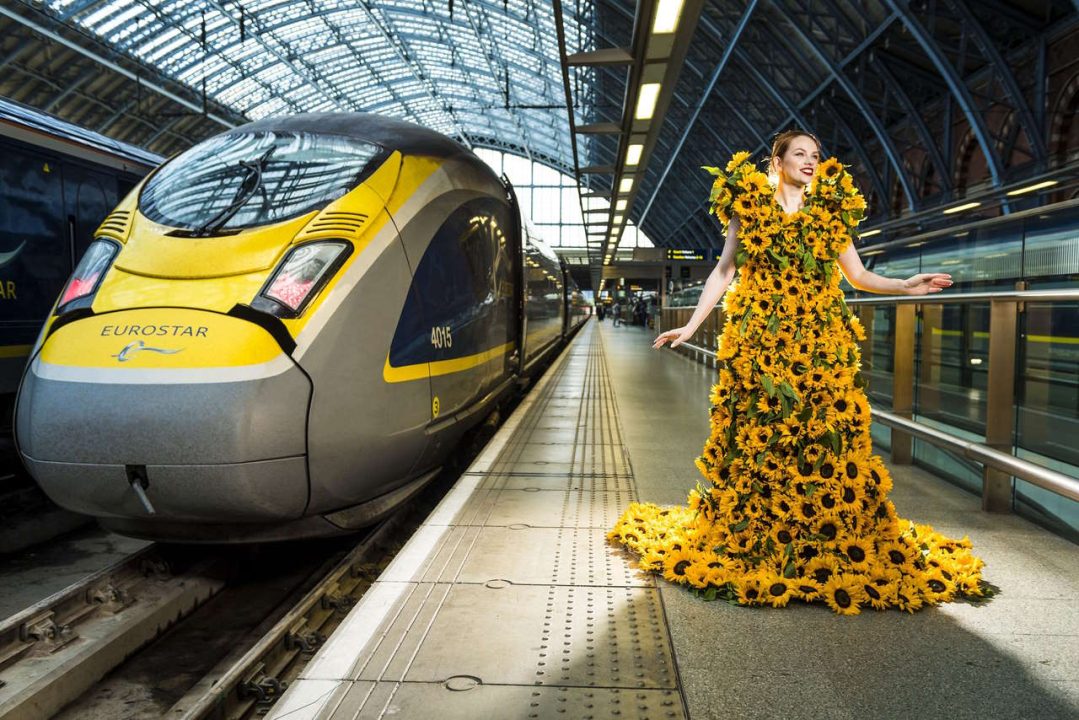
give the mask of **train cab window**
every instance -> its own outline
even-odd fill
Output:
[[[149,219],[197,237],[234,232],[247,228],[283,221],[320,207],[345,194],[376,168],[384,153],[379,146],[343,136],[305,132],[233,132],[213,137],[189,149],[162,167],[147,183],[140,196],[140,209]]]

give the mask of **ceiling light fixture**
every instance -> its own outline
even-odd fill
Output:
[[[944,210],[942,214],[951,214],[974,208],[979,206],[982,204],[979,202],[972,202]]]
[[[1059,181],[1055,180],[1047,180],[1026,187],[1010,191],[1006,193],[1009,196],[1014,196],[1057,185]]]
[[[622,179],[619,185],[619,193],[627,193],[631,191],[633,185],[634,179],[631,177],[627,177]]]
[[[626,153],[625,164],[628,166],[635,166],[639,163],[643,149],[643,144],[637,143],[629,145]]]
[[[880,229],[870,230],[859,234],[859,238],[864,238],[876,235],[881,233],[883,231]]]
[[[659,0],[652,31],[657,34],[666,33],[673,33],[677,28],[680,17],[684,4],[684,0]]]
[[[653,116],[661,87],[661,83],[645,83],[640,86],[634,118],[637,120],[650,120]]]
[[[617,201],[615,208],[616,211],[621,212],[625,210],[628,202],[625,198]]]

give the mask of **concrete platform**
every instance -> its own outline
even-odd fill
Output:
[[[606,545],[602,536],[631,499],[680,504],[699,477],[693,463],[707,434],[707,398],[713,372],[673,353],[652,351],[645,330],[591,323],[548,373],[276,706],[271,718],[427,717],[556,718],[1070,718],[1079,716],[1078,548],[1019,518],[983,514],[976,498],[918,469],[896,468],[893,498],[901,514],[954,535],[969,534],[988,565],[985,577],[1002,591],[985,605],[951,604],[909,615],[893,611],[842,618],[820,605],[752,610],[700,599],[634,570],[625,554]]]

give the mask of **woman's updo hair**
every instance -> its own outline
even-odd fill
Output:
[[[807,137],[813,140],[817,148],[819,154],[823,155],[820,141],[815,135],[807,131],[796,129],[792,129],[777,134],[772,145],[772,150],[768,159],[768,173],[769,179],[773,186],[778,185],[778,177],[775,176],[774,164],[773,162],[775,158],[782,158],[788,150],[793,139],[800,137]]]

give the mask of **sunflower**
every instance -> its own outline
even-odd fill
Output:
[[[746,574],[734,581],[736,588],[736,596],[739,603],[743,605],[761,605],[764,601],[762,595],[763,591],[762,580],[757,572]]]
[[[852,511],[857,511],[861,506],[862,501],[865,499],[865,489],[863,485],[855,481],[849,480],[844,480],[840,486],[840,490],[838,498],[841,509]]]
[[[825,540],[830,542],[835,540],[839,533],[841,526],[838,520],[833,517],[824,517],[817,520],[812,527],[812,534],[822,536]]]
[[[771,236],[761,232],[745,232],[741,238],[742,244],[747,253],[752,256],[758,256],[770,247],[772,243]]]
[[[916,550],[901,538],[899,539],[878,544],[877,552],[883,566],[898,570],[905,575],[913,575],[916,571],[915,563],[916,555]]]
[[[846,615],[855,615],[860,613],[860,605],[865,598],[860,575],[834,575],[821,589],[821,594],[825,601],[837,614]]]
[[[882,586],[875,582],[873,576],[867,576],[863,582],[862,587],[866,604],[877,610],[886,610],[894,603],[895,586],[889,582]]]
[[[777,608],[785,607],[795,594],[796,585],[794,580],[788,579],[773,571],[765,571],[761,573],[762,602],[767,603]]]
[[[705,562],[701,558],[697,558],[686,568],[684,573],[685,581],[691,586],[700,589],[704,589],[710,585],[711,570]]]
[[[688,568],[695,560],[694,554],[684,549],[672,549],[665,554],[662,561],[663,569],[663,577],[670,582],[683,584],[687,583],[686,572]]]
[[[822,585],[813,578],[809,576],[794,579],[794,596],[807,602],[812,602],[820,599],[820,592]]]
[[[781,523],[772,524],[769,534],[777,546],[782,548],[788,544],[793,542],[797,539],[798,533],[797,528]]]
[[[868,572],[874,563],[875,558],[872,540],[855,537],[842,538],[837,544],[839,549],[848,559],[848,567],[852,570],[860,572]]]
[[[896,597],[896,606],[901,610],[912,613],[922,608],[925,603],[925,596],[927,589],[923,580],[917,577],[905,576],[897,582]]]
[[[821,556],[813,559],[806,563],[803,569],[803,576],[811,579],[822,585],[830,580],[836,573],[838,565],[834,558]]]
[[[939,568],[932,568],[925,574],[924,579],[926,589],[924,593],[926,601],[932,604],[936,604],[949,601],[954,597],[956,589],[954,579],[949,579],[945,577],[945,573]]]
[[[728,173],[732,173],[744,163],[745,163],[751,158],[751,153],[747,151],[739,151],[734,154],[726,166],[726,170]]]

